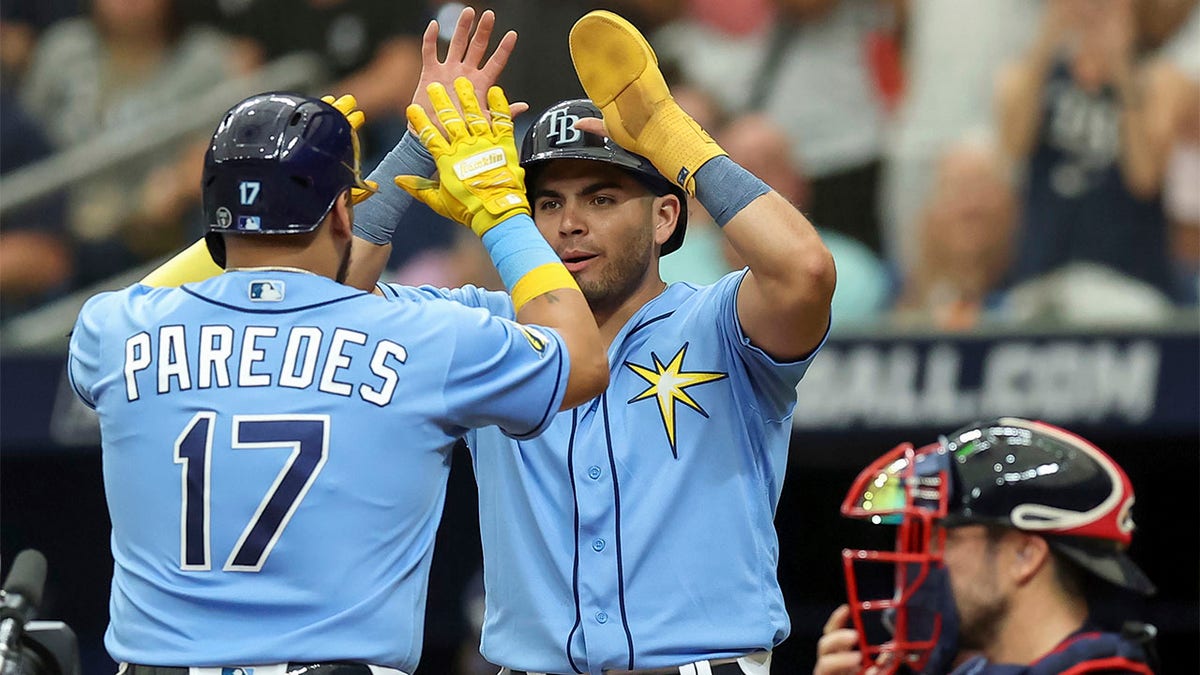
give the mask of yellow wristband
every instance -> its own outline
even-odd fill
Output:
[[[519,312],[525,304],[539,296],[552,291],[562,289],[572,289],[579,290],[577,283],[561,262],[555,262],[541,265],[531,270],[520,278],[513,286],[511,293],[515,311]]]

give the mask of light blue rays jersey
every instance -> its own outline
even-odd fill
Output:
[[[113,528],[114,571],[106,645],[114,660],[152,665],[233,666],[294,661],[358,660],[412,672],[419,660],[431,553],[445,495],[451,447],[470,428],[496,424],[520,439],[541,432],[561,404],[568,371],[567,354],[557,333],[531,328],[452,302],[423,298],[391,303],[312,274],[258,270],[232,272],[176,290],[138,286],[92,298],[81,312],[71,339],[69,370],[77,394],[100,414],[104,479]]]
[[[637,312],[623,328],[608,351],[612,375],[607,393],[581,407],[558,414],[547,432],[536,439],[516,441],[484,428],[468,435],[478,480],[486,595],[482,651],[490,662],[522,670],[557,673],[598,673],[605,669],[656,668],[771,649],[789,634],[789,622],[777,578],[778,545],[773,520],[784,475],[796,386],[810,362],[779,363],[748,342],[736,317],[735,298],[744,272],[735,272],[704,288],[677,282]],[[507,296],[462,289],[443,293],[462,302],[501,311],[509,305]]]

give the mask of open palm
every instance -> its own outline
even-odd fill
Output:
[[[506,33],[490,56],[485,60],[488,46],[495,24],[495,14],[490,10],[484,10],[475,26],[475,9],[468,7],[462,10],[458,18],[444,60],[438,59],[438,41],[439,27],[436,21],[432,21],[426,29],[422,41],[422,68],[419,82],[412,101],[430,111],[434,111],[426,87],[434,81],[447,85],[464,76],[473,84],[477,96],[483,97],[491,86],[495,85],[509,58],[516,43],[517,35],[514,30]],[[521,102],[511,103],[511,111],[514,116],[528,109],[528,104]]]

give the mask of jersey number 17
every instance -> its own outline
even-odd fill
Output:
[[[324,465],[328,454],[330,417],[326,415],[233,415],[231,449],[290,449],[290,455],[261,500],[254,515],[244,529],[223,567],[225,571],[259,572],[286,526]],[[188,571],[211,570],[210,513],[211,489],[211,460],[216,412],[204,411],[195,414],[176,441],[174,449],[174,462],[183,465],[180,528],[181,569]]]

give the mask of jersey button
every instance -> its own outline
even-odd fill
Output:
[[[596,613],[595,617],[597,622],[601,624],[605,624],[608,620],[608,616],[606,612],[601,611]]]
[[[605,540],[601,538],[596,538],[592,543],[592,547],[594,551],[599,552],[603,551],[606,545]]]
[[[598,480],[602,475],[602,471],[599,466],[592,465],[588,470],[587,473],[590,478],[594,480]]]

